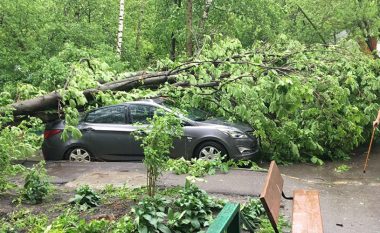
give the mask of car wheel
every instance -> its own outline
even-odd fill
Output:
[[[221,156],[227,155],[228,158],[228,154],[226,150],[223,145],[220,144],[220,143],[209,141],[210,142],[205,142],[199,145],[195,151],[195,152],[194,156],[199,159],[206,160],[211,160],[215,159],[215,157],[220,155]]]
[[[67,159],[72,162],[90,162],[92,159],[91,153],[88,150],[81,147],[77,147],[70,149],[67,154]]]

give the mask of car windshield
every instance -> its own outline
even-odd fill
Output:
[[[186,110],[180,109],[177,108],[170,103],[166,102],[162,103],[161,104],[175,112],[179,112],[178,111],[185,117],[190,119],[194,121],[204,121],[208,119],[211,115],[211,114],[207,112],[200,109],[192,108]]]

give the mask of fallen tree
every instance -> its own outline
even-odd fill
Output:
[[[155,85],[159,85],[168,82],[170,83],[175,82],[175,75],[168,72],[144,73],[142,72],[137,74],[126,77],[126,78],[101,85],[99,87],[87,89],[83,91],[83,95],[88,99],[93,99],[95,94],[101,91],[126,91],[143,86]],[[10,105],[14,109],[13,114],[16,116],[20,116],[27,115],[40,117],[44,120],[50,118],[46,118],[42,113],[44,111],[51,110],[55,110],[59,111],[60,105],[62,98],[60,91],[55,91],[48,94],[41,96],[36,97],[31,99],[18,102]]]
[[[346,159],[352,149],[364,141],[368,133],[365,129],[380,106],[375,102],[380,94],[379,78],[380,70],[372,58],[361,53],[355,42],[339,46],[320,46],[306,47],[297,42],[282,38],[275,44],[257,44],[251,49],[245,51],[237,40],[227,40],[204,50],[195,60],[178,63],[166,61],[161,64],[156,72],[139,72],[119,75],[109,82],[102,82],[91,74],[98,72],[89,70],[89,75],[81,75],[70,78],[64,88],[45,95],[11,104],[14,116],[22,117],[28,115],[40,117],[46,121],[58,117],[61,111],[65,113],[66,121],[73,131],[79,115],[76,109],[85,110],[90,106],[107,105],[135,99],[156,96],[165,96],[176,100],[180,108],[203,108],[226,118],[247,122],[256,129],[255,134],[261,138],[262,152],[279,162],[296,161],[308,161],[321,164],[323,159]],[[52,113],[56,116],[44,118],[43,115]]]

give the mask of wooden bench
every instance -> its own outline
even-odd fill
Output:
[[[323,233],[323,227],[320,206],[319,191],[315,190],[295,190],[293,194],[293,198],[284,196],[283,187],[284,182],[278,167],[273,160],[271,163],[263,190],[260,196],[260,199],[265,209],[272,226],[276,233],[279,233],[278,227],[278,222],[281,198],[281,196],[287,199],[293,200],[292,229],[292,233]]]

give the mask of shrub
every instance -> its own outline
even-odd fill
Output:
[[[147,197],[140,201],[137,206],[132,209],[132,211],[136,216],[134,223],[136,224],[139,233],[152,232],[165,232],[163,233],[171,232],[169,228],[166,225],[164,220],[166,216],[167,216],[165,212],[167,206],[170,202],[164,198],[158,197]]]
[[[52,189],[52,185],[49,183],[48,178],[45,167],[44,168],[45,162],[43,161],[35,165],[34,165],[32,169],[30,169],[25,179],[25,183],[22,192],[22,198],[33,204],[37,204],[42,203],[43,199],[47,196]]]
[[[174,203],[178,212],[174,212],[174,210],[170,209],[168,215],[170,228],[175,232],[199,232],[203,228],[209,225],[209,223],[212,218],[212,209],[221,209],[223,206],[217,203],[204,191],[200,189],[188,180],[186,180],[185,188],[179,192],[180,196]]]
[[[141,146],[144,152],[144,164],[147,168],[147,191],[149,196],[154,196],[156,188],[156,181],[159,175],[160,175],[166,164],[170,150],[173,146],[173,142],[174,138],[178,138],[183,134],[180,119],[175,115],[170,113],[162,114],[159,115],[155,114],[152,119],[147,119],[150,125],[135,132],[135,138],[142,142]]]
[[[76,191],[75,197],[69,200],[70,203],[79,205],[81,210],[85,210],[89,208],[99,206],[100,202],[100,198],[96,192],[87,185],[85,185],[80,187],[79,187]]]

